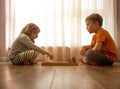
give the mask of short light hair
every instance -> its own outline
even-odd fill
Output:
[[[89,15],[85,20],[85,21],[89,20],[93,22],[98,22],[98,23],[101,28],[103,21],[103,20],[102,16],[96,13]]]

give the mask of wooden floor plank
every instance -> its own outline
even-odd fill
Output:
[[[119,74],[120,70],[120,66],[112,65],[114,66],[105,66],[101,67],[95,66],[88,67],[87,70],[86,74],[89,76],[99,84],[105,88],[106,89],[120,89],[120,85],[119,87],[120,83],[119,81],[120,77],[120,72]],[[114,71],[117,70],[117,72],[113,72],[114,69]],[[119,73],[118,71],[119,68]]]
[[[85,75],[87,74],[84,73],[84,69],[83,71],[79,71],[79,68],[75,67],[70,67],[72,68],[68,67],[63,67],[65,68],[58,67],[60,68],[56,68],[55,76],[54,79],[52,89],[102,89],[104,88],[91,79],[91,77]]]
[[[25,66],[12,65],[12,64],[7,62],[7,63],[0,62],[0,89],[120,89],[120,81],[119,83],[120,77],[120,63],[116,64],[115,64],[112,66],[101,66],[103,67],[96,66],[92,66],[88,65],[80,64],[77,66],[41,66],[40,64],[32,65],[23,65]]]

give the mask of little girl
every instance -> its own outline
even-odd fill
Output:
[[[13,43],[11,48],[10,50],[9,59],[11,60],[12,64],[24,65],[31,64],[36,64],[39,60],[37,58],[38,54],[40,53],[48,55],[48,56],[51,60],[53,57],[53,55],[39,47],[34,44],[34,39],[35,39],[37,38],[40,31],[39,27],[35,24],[34,23],[30,23],[26,25],[22,30],[20,34]]]

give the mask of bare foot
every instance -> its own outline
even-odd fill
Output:
[[[86,62],[86,57],[82,56],[80,56],[80,61],[85,64]]]
[[[38,60],[34,63],[36,64],[42,61]]]
[[[97,63],[91,61],[90,64],[91,65],[97,66]]]

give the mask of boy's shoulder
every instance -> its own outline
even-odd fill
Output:
[[[102,28],[98,31],[101,33],[109,33],[106,29]]]

